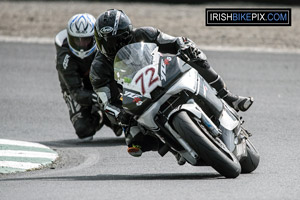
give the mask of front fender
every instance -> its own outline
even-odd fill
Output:
[[[221,135],[221,132],[217,127],[205,113],[196,103],[193,99],[191,99],[185,104],[183,104],[179,106],[175,109],[169,113],[168,119],[171,119],[174,115],[176,113],[183,110],[196,117],[201,120],[206,127],[214,137],[217,137]]]

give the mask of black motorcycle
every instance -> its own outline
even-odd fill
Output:
[[[125,111],[133,115],[141,129],[146,130],[146,134],[153,134],[165,144],[158,152],[163,156],[169,151],[176,152],[190,164],[196,166],[211,166],[222,175],[228,178],[235,178],[241,173],[249,173],[253,171],[257,168],[260,158],[259,154],[249,139],[250,133],[242,127],[243,122],[237,112],[233,109],[224,101],[216,96],[216,92],[195,69],[185,62],[178,55],[163,54],[159,52],[156,44],[152,43],[145,43],[141,42],[128,45],[119,50],[115,58],[114,64],[115,78],[123,87],[123,107]]]

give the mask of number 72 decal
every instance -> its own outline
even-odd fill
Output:
[[[157,86],[161,86],[161,82],[157,72],[156,68],[155,68],[151,66],[150,67],[146,67],[139,71],[135,76],[133,80],[138,88],[140,88],[140,90],[141,94],[146,96],[150,97],[150,92],[152,92]]]

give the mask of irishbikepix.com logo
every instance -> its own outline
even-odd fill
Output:
[[[206,8],[206,26],[291,26],[291,8],[257,8],[253,9],[245,8],[224,8],[220,9],[214,8]]]

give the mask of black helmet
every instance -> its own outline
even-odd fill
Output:
[[[95,26],[95,37],[98,49],[110,60],[113,60],[118,50],[129,43],[132,37],[131,33],[132,31],[132,27],[131,22],[129,18],[123,11],[115,9],[111,9],[99,15],[96,21]]]

